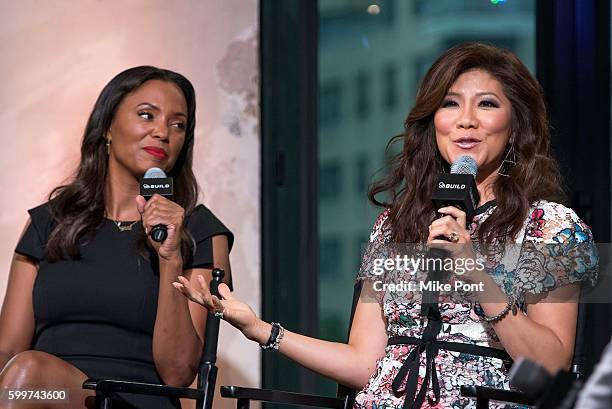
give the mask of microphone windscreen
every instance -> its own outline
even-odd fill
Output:
[[[475,179],[477,172],[477,165],[474,159],[470,156],[466,155],[461,155],[451,166],[450,173],[455,174],[471,174]]]
[[[165,178],[167,177],[165,173],[162,169],[155,167],[148,169],[145,173],[143,177],[143,179],[152,179]]]

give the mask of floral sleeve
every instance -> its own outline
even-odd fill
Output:
[[[389,223],[389,209],[385,209],[378,217],[371,232],[369,242],[363,246],[360,268],[356,280],[362,281],[361,300],[382,302],[382,293],[374,291],[372,283],[379,278],[377,271],[377,267],[376,260],[383,260],[388,257],[389,245],[391,241],[391,231]]]
[[[597,279],[599,258],[592,234],[589,228],[576,214],[573,210],[557,203],[543,202],[532,209],[528,219],[515,270],[511,272],[514,283],[512,291],[517,299],[523,299],[527,295],[538,296],[550,292],[555,289],[569,284],[580,283],[594,285]]]

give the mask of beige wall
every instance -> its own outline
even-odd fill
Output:
[[[260,242],[259,205],[260,201],[259,176],[258,16],[258,0],[78,0],[21,0],[0,2],[0,112],[1,133],[0,189],[3,193],[0,208],[0,298],[4,293],[10,261],[17,238],[27,218],[26,210],[44,201],[51,188],[69,177],[77,164],[81,135],[88,115],[100,90],[115,74],[129,67],[147,64],[175,70],[190,78],[196,89],[198,105],[195,158],[196,175],[203,192],[202,199],[234,232],[237,238],[231,257],[235,278],[237,296],[248,301],[255,308],[259,308]],[[260,369],[259,351],[257,345],[245,341],[235,330],[224,324],[220,344],[220,384],[258,385]],[[217,401],[218,407],[230,407],[231,402]]]

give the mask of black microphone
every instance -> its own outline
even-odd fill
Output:
[[[168,177],[162,169],[155,167],[147,170],[142,179],[140,185],[140,194],[147,200],[157,193],[171,200],[173,195],[173,177]],[[167,237],[167,227],[160,223],[152,228],[149,234],[154,241],[162,243]]]
[[[465,211],[468,222],[473,218],[480,199],[475,180],[477,169],[477,165],[475,161],[471,156],[463,155],[458,158],[451,166],[451,172],[441,174],[438,178],[432,197],[433,202],[436,210],[448,206],[453,206]]]
[[[451,173],[444,173],[439,176],[432,196],[432,200],[436,211],[442,207],[453,206],[464,211],[468,221],[472,219],[480,199],[478,191],[476,187],[475,178],[477,171],[477,164],[471,156],[462,155],[451,166]],[[439,297],[439,290],[433,291],[423,291],[423,297],[421,307],[421,315],[440,320],[438,307]],[[441,260],[440,265],[450,256],[450,251],[440,248],[430,247],[427,252],[428,259]],[[444,269],[435,268],[428,271],[427,281],[447,282],[450,276]],[[439,240],[450,241],[448,237],[440,235],[434,238]],[[437,214],[439,218],[445,216],[441,214]]]

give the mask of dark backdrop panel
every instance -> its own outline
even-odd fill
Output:
[[[536,52],[537,76],[545,91],[553,132],[553,149],[561,164],[568,194],[569,204],[591,227],[597,243],[610,243],[610,26],[610,6],[608,1],[586,0],[546,0],[537,2],[537,39]],[[586,306],[587,316],[585,341],[586,345],[586,373],[590,372],[610,338],[610,304],[593,304]],[[603,281],[600,285],[610,285]]]

